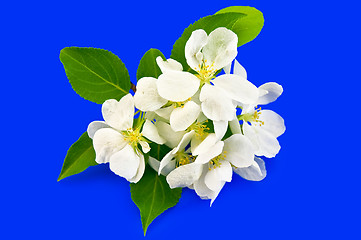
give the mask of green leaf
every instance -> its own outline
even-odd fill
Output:
[[[140,211],[142,224],[144,233],[146,235],[147,228],[154,219],[166,210],[176,205],[180,199],[182,190],[181,188],[171,189],[166,181],[165,177],[161,175],[159,176],[153,169],[148,166],[142,178],[138,183],[134,184],[135,183],[130,184],[131,190],[131,196],[134,203],[136,204]]]
[[[101,104],[108,99],[116,99],[118,100],[125,95],[129,93],[130,87],[130,78],[127,70],[124,64],[117,56],[110,52],[102,49],[90,48],[68,47],[61,50],[60,55],[60,59],[63,64],[67,76],[74,90],[82,97],[88,100]]]
[[[153,142],[150,142],[149,144],[151,148],[149,155],[156,159],[160,161],[168,152],[172,150],[172,149],[165,145],[160,145]]]
[[[253,7],[245,6],[233,6],[220,10],[216,14],[228,13],[232,12],[233,13],[241,13],[247,15],[239,19],[233,26],[231,30],[235,32],[238,36],[238,46],[243,45],[251,41],[256,38],[262,29],[264,24],[264,20],[262,12]]]
[[[149,49],[144,55],[140,61],[137,72],[137,80],[141,79],[143,77],[151,77],[158,78],[162,73],[156,62],[156,57],[161,56],[165,61],[165,58],[161,51],[157,49]]]
[[[95,152],[93,148],[92,141],[88,136],[87,131],[81,135],[81,136],[69,149],[65,158],[61,172],[59,176],[58,181],[59,181],[69,176],[82,172],[90,166],[98,165],[95,161]]]
[[[263,26],[264,19],[262,13],[256,9],[251,7],[235,6],[237,7],[232,7],[223,9],[218,12],[214,15],[205,17],[200,19],[185,29],[182,35],[175,43],[172,50],[171,57],[172,58],[178,61],[183,64],[184,71],[192,71],[188,65],[185,58],[185,45],[194,30],[201,29],[205,30],[208,34],[214,30],[219,27],[225,27],[231,30],[237,34],[238,38],[238,46],[242,45],[253,40],[257,36],[261,30]]]
[[[181,196],[182,188],[170,189],[165,177],[161,175],[159,176],[152,168],[148,166],[141,180],[136,184],[130,184],[131,190],[131,194],[133,201],[138,207],[140,211],[143,230],[145,235],[148,227],[153,220],[168,208],[175,206],[178,202]],[[161,145],[151,142],[149,144],[151,148],[150,152],[147,155],[151,156],[157,160],[161,160],[171,149],[165,145]]]

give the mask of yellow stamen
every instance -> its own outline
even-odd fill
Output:
[[[124,139],[128,144],[132,146],[135,151],[138,147],[138,144],[142,141],[146,141],[146,139],[144,138],[142,133],[140,133],[140,129],[136,129],[134,130],[130,128],[126,130],[121,132],[124,138]]]
[[[190,154],[186,153],[182,151],[181,152],[177,152],[176,156],[175,157],[175,158],[177,162],[176,167],[177,167],[188,164],[192,162],[194,162],[195,158],[195,157]]]
[[[221,162],[219,161],[224,160],[225,160],[226,156],[227,157],[226,153],[228,152],[224,151],[221,154],[213,158],[209,161],[209,170],[214,169],[221,166]]]
[[[201,86],[205,84],[206,83],[210,83],[210,79],[211,81],[214,77],[215,72],[216,74],[217,69],[214,68],[214,64],[213,62],[209,65],[208,63],[207,65],[207,60],[203,60],[201,64],[199,64],[197,68],[194,70],[196,70],[198,74],[197,76],[201,81]]]
[[[174,109],[175,108],[183,108],[186,103],[192,99],[190,98],[186,99],[185,101],[181,102],[175,102],[169,101],[167,105],[172,105]]]
[[[206,125],[203,123],[207,123],[209,121],[207,120],[203,122],[196,122],[192,124],[189,128],[190,132],[192,130],[194,130],[196,137],[201,138],[211,129]]]
[[[260,126],[264,125],[264,121],[259,120],[259,117],[261,113],[261,107],[257,108],[257,105],[253,114],[249,113],[243,114],[240,116],[239,115],[239,120],[242,120],[246,122],[250,122],[259,123]]]

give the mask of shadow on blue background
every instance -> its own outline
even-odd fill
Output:
[[[110,172],[107,165],[95,166],[76,176],[70,177],[60,182],[56,181],[68,148],[84,132],[91,121],[101,119],[100,105],[84,100],[71,89],[58,56],[61,49],[70,46],[105,48],[118,55],[126,65],[134,82],[138,61],[149,48],[159,48],[168,58],[174,42],[188,25],[201,17],[212,14],[222,8],[232,5],[251,5],[262,11],[265,17],[265,27],[254,41],[239,48],[238,60],[246,67],[250,80],[258,86],[268,81],[276,81],[284,87],[284,94],[275,102],[265,107],[275,111],[284,117],[287,129],[285,134],[279,138],[282,148],[276,158],[266,160],[268,175],[262,182],[249,182],[235,176],[232,182],[226,185],[211,208],[208,201],[200,200],[193,191],[185,189],[179,204],[156,219],[148,229],[147,239],[231,239],[361,239],[359,227],[360,223],[359,137],[360,133],[357,110],[360,85],[360,48],[358,6],[354,1],[343,1],[336,5],[326,1],[223,1],[199,2],[185,0],[180,2],[161,2],[139,1],[134,2],[112,1],[91,2],[87,1],[23,2],[3,3],[0,12],[1,27],[2,131],[1,198],[0,239],[143,239],[139,211],[131,201],[128,182]]]

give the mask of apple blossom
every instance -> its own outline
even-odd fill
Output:
[[[197,194],[203,199],[211,199],[211,205],[216,198],[226,182],[230,182],[232,178],[232,166],[238,168],[246,168],[251,166],[254,161],[254,151],[252,143],[247,138],[241,134],[235,134],[223,141],[219,141],[217,137],[214,133],[210,133],[203,142],[196,147],[192,154],[187,156],[187,161],[183,161],[187,164],[181,164],[167,175],[167,181],[171,188],[184,187],[193,187]]]
[[[119,101],[112,99],[105,101],[102,106],[102,114],[105,121],[95,121],[90,123],[87,130],[89,137],[93,139],[93,144],[96,155],[96,162],[100,164],[109,162],[110,169],[116,174],[123,177],[131,182],[138,182],[144,173],[145,165],[143,153],[139,150],[139,145],[144,153],[149,152],[150,148],[144,136],[159,142],[162,143],[162,139],[157,137],[157,132],[149,123],[145,122],[142,133],[140,132],[141,124],[140,124],[133,129],[134,107],[134,100],[132,95],[128,94]]]

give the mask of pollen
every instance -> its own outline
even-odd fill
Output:
[[[185,101],[179,102],[170,102],[171,105],[172,103],[173,108],[184,108],[184,106],[187,102],[191,100],[191,98],[186,99]]]
[[[176,162],[177,160],[176,164],[176,168],[177,167],[188,164],[194,162],[195,158],[195,157],[188,153],[182,152],[177,152],[176,157],[175,155]]]
[[[221,166],[221,162],[219,161],[225,160],[227,156],[227,151],[223,151],[221,154],[211,159],[208,164],[209,166],[209,170],[216,169],[216,168]]]
[[[203,85],[206,83],[210,83],[210,79],[211,81],[214,77],[215,72],[216,74],[216,70],[214,67],[214,63],[209,64],[208,65],[207,60],[203,60],[201,64],[200,63],[196,69],[194,69],[198,72],[197,76],[201,81],[201,85]]]
[[[239,116],[238,117],[239,120],[242,120],[246,122],[252,122],[258,124],[260,126],[264,125],[264,121],[259,120],[259,118],[261,114],[261,107],[257,108],[257,105],[253,113],[249,113],[243,114]]]
[[[189,128],[190,130],[194,130],[196,137],[201,138],[211,129],[204,123],[206,123],[209,121],[207,120],[203,122],[196,122],[192,124]]]
[[[134,130],[132,129],[128,129],[124,131],[122,131],[122,132],[125,141],[134,148],[136,148],[137,147],[139,142],[141,141],[145,141],[145,140],[142,133],[140,133],[139,129]]]
[[[260,124],[260,126],[264,125],[264,121],[259,120],[259,117],[261,113],[260,110],[261,112],[261,107],[257,108],[257,105],[254,113],[252,117],[252,121]]]

